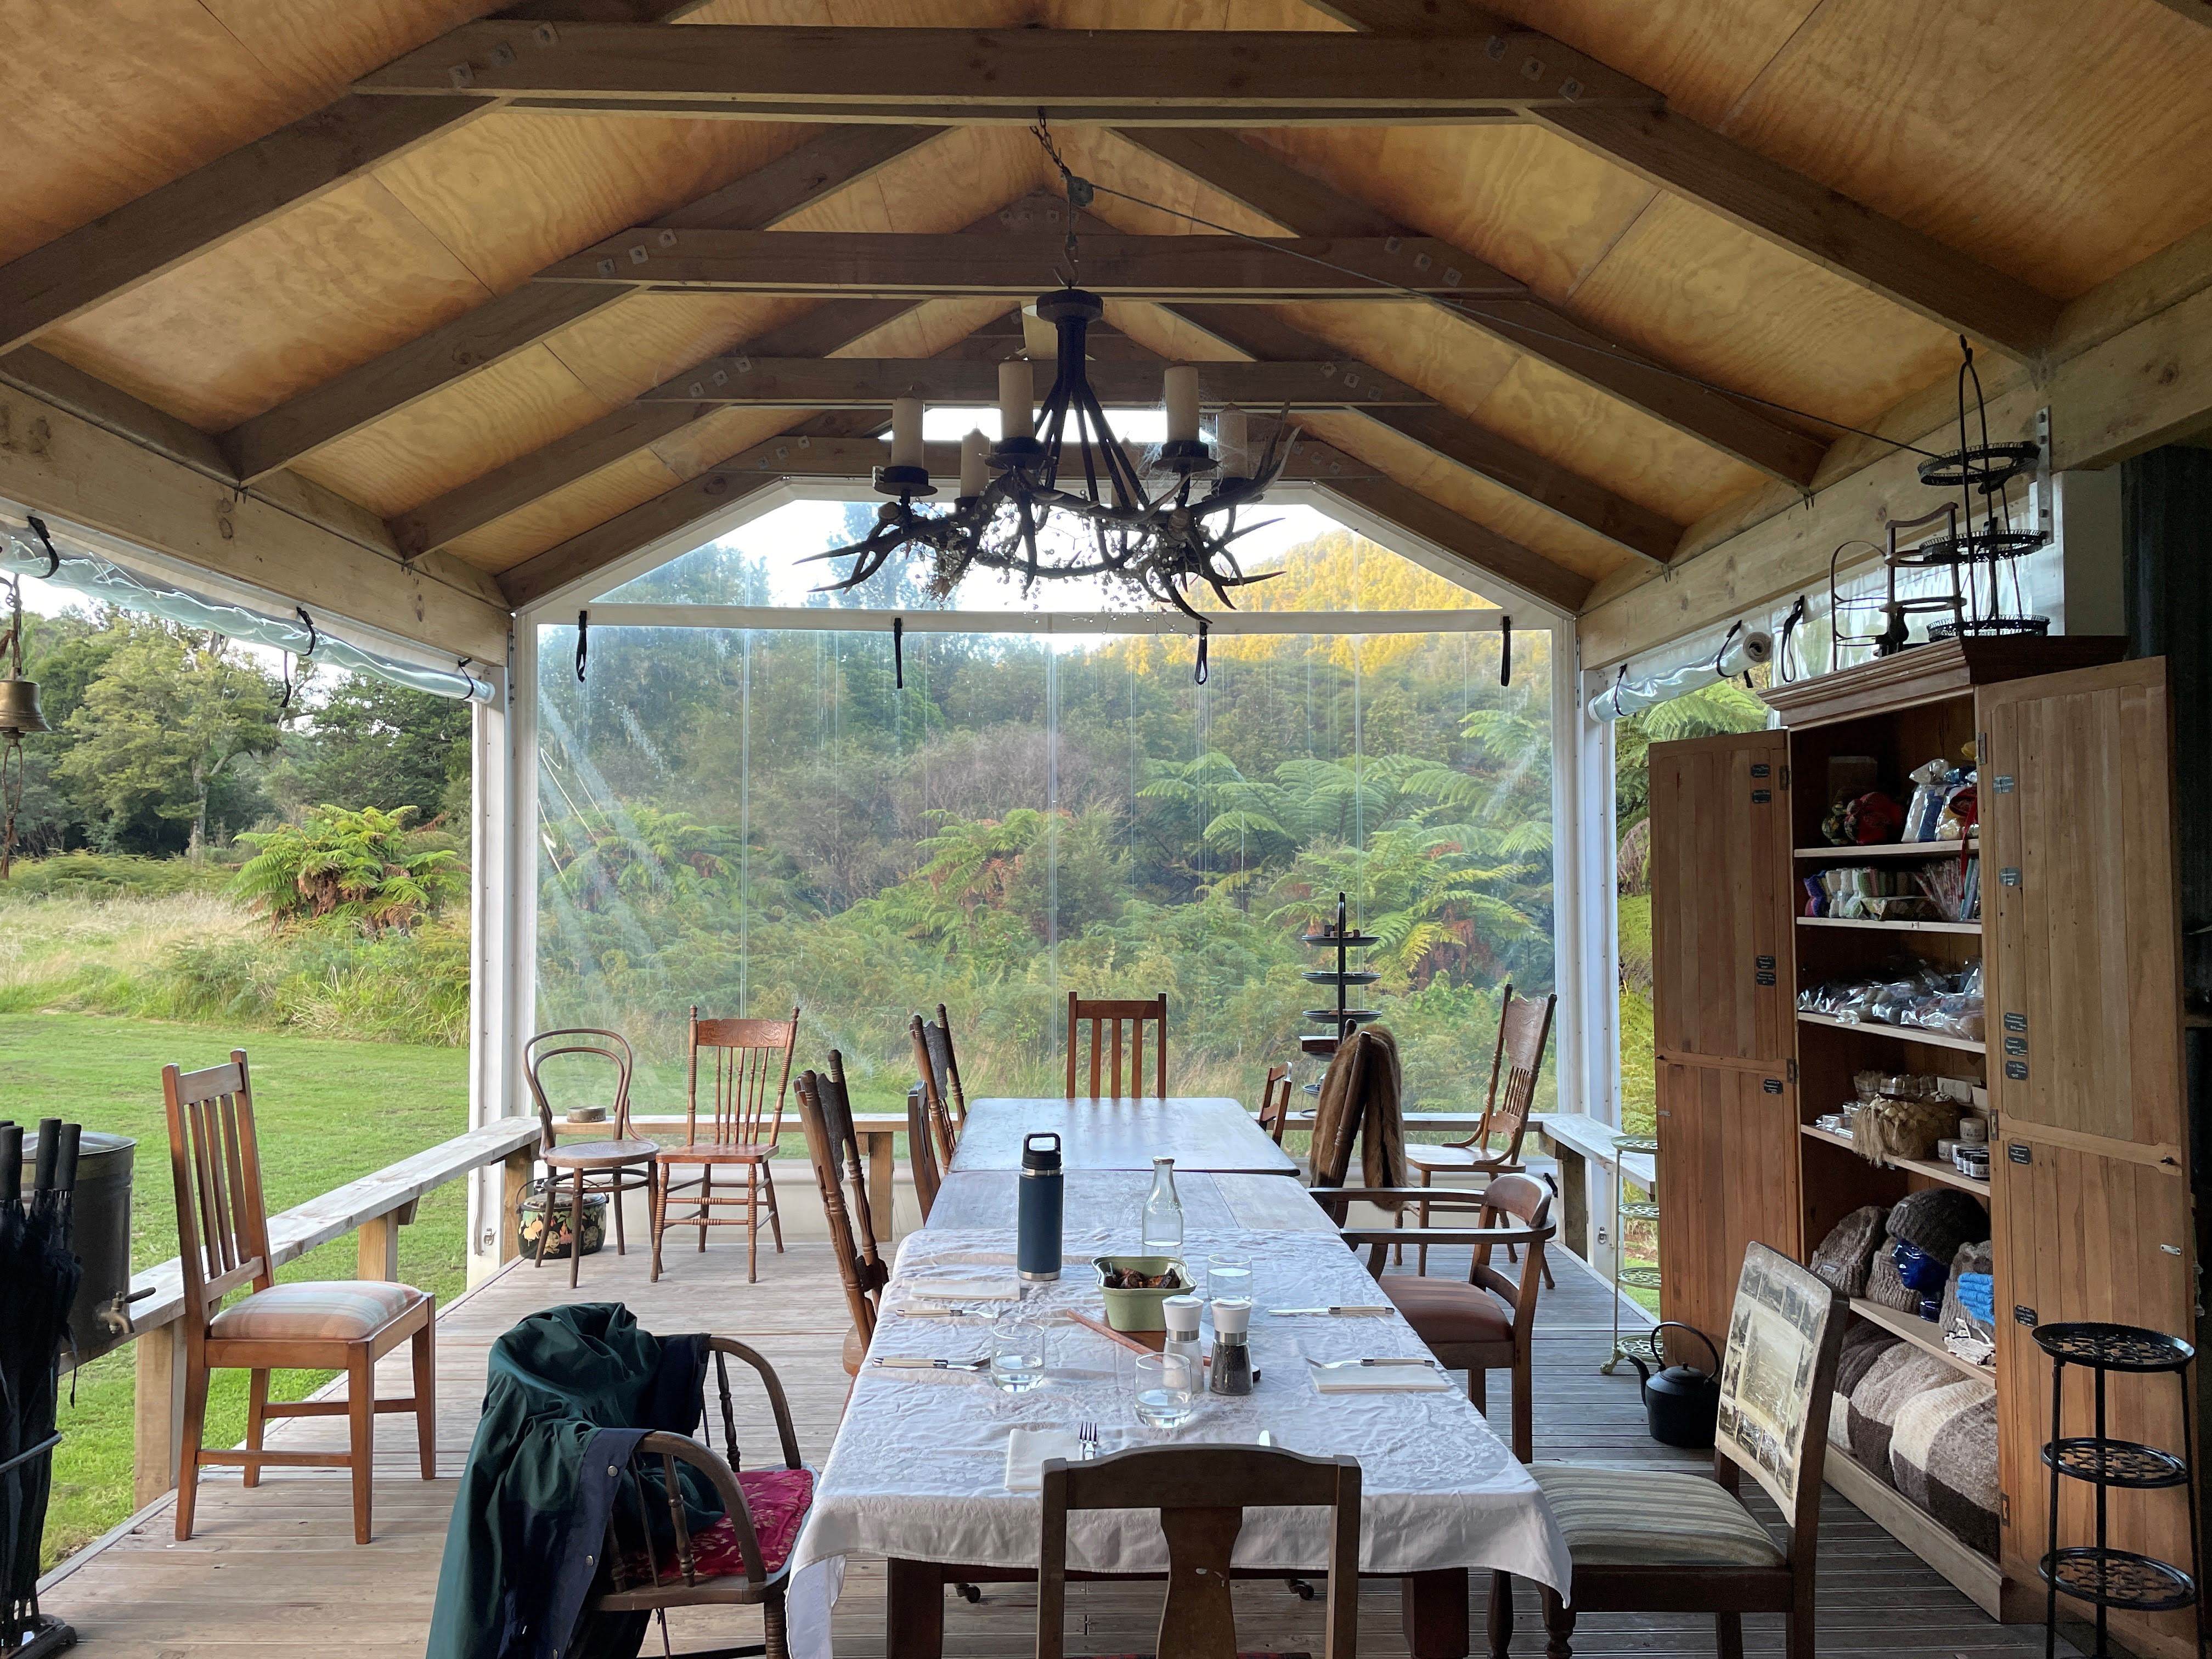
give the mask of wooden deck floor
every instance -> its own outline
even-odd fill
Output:
[[[167,1504],[62,1570],[45,1603],[75,1626],[89,1659],[210,1659],[216,1654],[263,1659],[343,1652],[350,1659],[412,1659],[422,1651],[447,1519],[474,1429],[489,1344],[526,1312],[571,1298],[564,1269],[520,1265],[453,1304],[438,1324],[440,1480],[426,1484],[415,1474],[411,1419],[381,1419],[374,1541],[353,1546],[343,1476],[274,1471],[247,1492],[234,1473],[203,1480],[197,1536],[176,1543]],[[770,1356],[784,1379],[810,1462],[827,1458],[848,1383],[838,1358],[846,1321],[825,1247],[796,1241],[784,1256],[764,1255],[760,1284],[745,1284],[741,1243],[718,1240],[704,1255],[679,1250],[659,1285],[647,1285],[643,1254],[588,1257],[579,1300],[626,1300],[649,1329],[737,1334]],[[1824,1513],[1820,1586],[1820,1653],[1996,1659],[2039,1651],[2041,1631],[1998,1626],[1832,1492]],[[1538,1455],[1594,1461],[1678,1457],[1645,1436],[1633,1373],[1598,1374],[1609,1344],[1607,1287],[1568,1257],[1540,1304],[1535,1425]],[[1148,1652],[1154,1645],[1159,1593],[1152,1586],[1071,1586],[1071,1650]],[[946,1653],[964,1659],[1030,1651],[1035,1597],[1026,1587],[997,1586],[977,1605],[949,1601]],[[1577,1632],[1576,1652],[1593,1658],[1713,1652],[1711,1621],[1677,1616],[1592,1615]],[[1319,1610],[1273,1583],[1240,1586],[1240,1639],[1250,1647],[1321,1650]],[[878,1659],[884,1650],[882,1564],[854,1560],[836,1616],[839,1659]],[[1378,1659],[1403,1654],[1395,1584],[1364,1588],[1361,1650]],[[757,1616],[738,1612],[672,1620],[676,1650],[757,1638]],[[330,1419],[288,1423],[271,1443],[332,1442],[343,1431]],[[1516,1658],[1542,1653],[1542,1634],[1528,1597],[1513,1648]],[[1779,1620],[1747,1620],[1748,1652],[1779,1653]],[[1491,1382],[1493,1419],[1504,1423],[1508,1390],[1502,1375]],[[1486,1583],[1474,1583],[1478,1644]]]

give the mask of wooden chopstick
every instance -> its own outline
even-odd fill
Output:
[[[1067,1316],[1079,1324],[1133,1352],[1143,1354],[1157,1352],[1148,1346],[1112,1329],[1107,1325],[1073,1310],[1069,1310]]]

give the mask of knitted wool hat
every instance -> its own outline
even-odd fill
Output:
[[[1948,1188],[1933,1188],[1908,1194],[1890,1210],[1887,1223],[1888,1236],[1914,1245],[1935,1259],[1948,1265],[1961,1245],[1989,1237],[1989,1216],[1970,1195]]]
[[[1847,1297],[1865,1297],[1869,1274],[1876,1249],[1883,1242],[1886,1212],[1879,1206],[1867,1206],[1852,1212],[1838,1223],[1815,1250],[1808,1265],[1814,1274]]]

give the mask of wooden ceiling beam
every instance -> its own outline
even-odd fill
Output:
[[[1800,487],[1810,482],[1828,445],[1735,397],[1667,364],[1531,295],[1522,299],[1463,298],[1439,301],[1445,313],[1517,351],[1526,354],[1778,480]],[[1188,129],[1128,129],[1120,135],[1293,234],[1309,236],[1389,237],[1412,234],[1384,212],[1345,194],[1230,134]],[[1452,256],[1463,271],[1488,273],[1488,265],[1461,250]],[[1358,9],[1382,12],[1390,9],[1378,5]]]
[[[836,435],[810,429],[811,423],[768,441],[708,469],[738,475],[767,471],[783,477],[868,482],[888,458],[881,416],[849,417]],[[1281,476],[1287,483],[1334,484],[1377,480],[1385,476],[1381,471],[1317,440],[1302,435],[1297,439]],[[924,445],[923,465],[933,479],[949,483],[958,479],[961,467],[960,447],[955,442],[933,441]],[[1123,450],[1143,476],[1148,445],[1124,441]],[[1151,483],[1164,489],[1168,480],[1155,475]]]
[[[933,404],[988,405],[997,403],[1000,362],[988,358],[962,361],[842,357],[804,359],[731,356],[709,360],[641,396],[640,401],[818,410],[843,407],[886,408],[897,398],[919,398]],[[1260,408],[1341,409],[1383,405],[1431,407],[1435,400],[1401,382],[1335,362],[1198,364],[1200,403],[1212,406],[1236,404]],[[1144,362],[1102,361],[1088,364],[1088,381],[1104,405],[1121,408],[1157,407],[1163,402],[1161,368]],[[1057,365],[1038,359],[1030,364],[1037,398],[1050,389]],[[1000,356],[1012,358],[1021,351],[1020,339],[999,336]]]
[[[1594,586],[1589,580],[1556,563],[1510,538],[1463,517],[1413,488],[1386,478],[1328,483],[1327,491],[1464,561],[1477,570],[1497,575],[1570,613],[1578,611]]]
[[[321,194],[441,133],[449,132],[495,106],[496,100],[473,96],[441,103],[393,100],[348,94],[275,132],[227,154],[0,266],[0,352],[8,351]]]
[[[1447,409],[1364,409],[1361,413],[1526,499],[1641,556],[1663,563],[1673,556],[1680,541],[1682,526]],[[1273,314],[1257,307],[1197,305],[1167,307],[1170,312],[1246,356],[1263,362],[1312,359],[1326,350],[1326,345]],[[1354,362],[1357,373],[1380,373]]]
[[[224,453],[240,477],[256,478],[515,355],[562,329],[627,298],[634,289],[526,283],[228,430],[220,439]],[[772,162],[668,214],[649,228],[758,230],[780,222],[828,195],[853,184],[934,137],[942,129],[873,125],[835,127]]]
[[[2046,344],[2063,307],[2031,285],[1983,264],[1664,107],[1656,96],[1638,109],[1528,106],[1530,117],[1571,143],[1730,220],[1739,227],[1944,326],[1979,338],[2019,358],[2033,357]],[[1456,0],[1308,0],[1330,15],[1378,34],[1489,40],[1500,26],[1497,18]]]
[[[495,93],[541,107],[607,106],[694,116],[708,112],[775,120],[1035,121],[1040,110],[1060,122],[1240,125],[1486,119],[1554,102],[1657,102],[1653,91],[1544,36],[1517,31],[1485,39],[1329,36],[1324,33],[1117,30],[845,28],[533,23],[494,20],[464,26],[356,82],[360,93],[440,98]]]
[[[969,234],[690,230],[645,227],[622,233],[544,269],[538,282],[782,294],[928,297],[983,295],[1026,300],[1054,285],[1067,259],[1063,233]],[[1400,301],[1413,293],[1522,297],[1524,286],[1486,268],[1465,270],[1449,244],[1423,237],[1256,239],[1209,235],[1136,235],[1086,233],[1079,240],[1079,286],[1103,295],[1152,300],[1194,295],[1253,301],[1319,299]]]

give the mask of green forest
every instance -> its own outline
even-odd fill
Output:
[[[614,1025],[648,1059],[641,1101],[678,1110],[686,1012],[778,1014],[801,1006],[804,1057],[840,1048],[861,1092],[885,1103],[904,1091],[906,1015],[946,1004],[962,1040],[963,1072],[993,1093],[1057,1091],[1066,994],[1169,996],[1171,1090],[1249,1096],[1332,994],[1300,979],[1319,959],[1297,939],[1346,892],[1357,922],[1380,937],[1372,996],[1401,1040],[1412,1108],[1468,1110],[1486,1088],[1499,987],[1548,992],[1553,980],[1548,636],[1517,635],[1511,684],[1501,685],[1498,632],[1215,637],[1202,689],[1188,640],[1158,635],[1051,641],[1032,635],[908,635],[901,688],[888,632],[592,628],[586,680],[574,676],[574,629],[542,629],[539,994],[545,1023]],[[1341,532],[1297,548],[1251,602],[1281,610],[1468,609],[1467,592]],[[738,551],[708,549],[613,597],[711,602],[758,596],[765,573]],[[896,590],[857,597],[875,608],[923,605]]]

